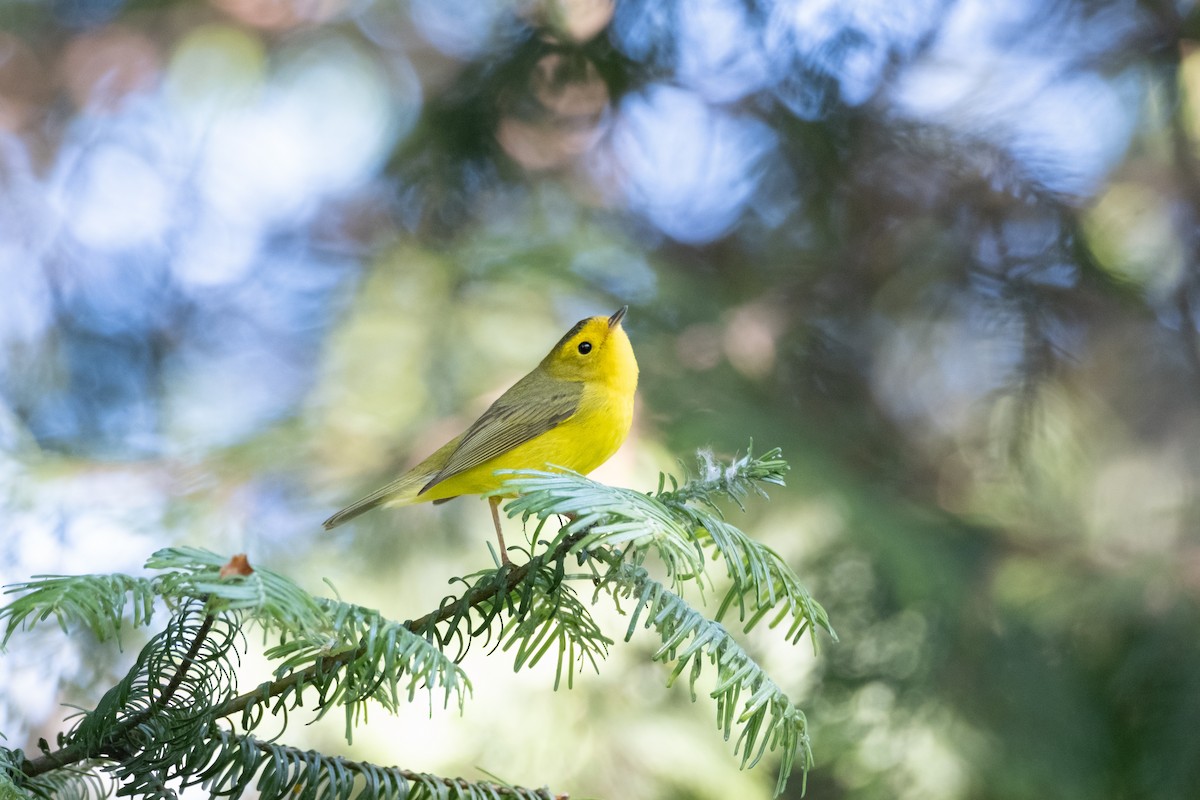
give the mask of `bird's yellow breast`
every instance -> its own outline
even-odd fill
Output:
[[[585,385],[576,413],[558,425],[511,450],[437,484],[421,495],[421,500],[436,500],[466,494],[475,494],[494,491],[510,476],[493,474],[498,470],[543,470],[556,466],[587,474],[610,458],[623,443],[630,429],[633,413],[633,389],[597,383]]]

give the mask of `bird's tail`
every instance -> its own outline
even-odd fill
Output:
[[[420,501],[418,493],[429,477],[423,474],[408,474],[364,497],[336,513],[323,522],[323,527],[328,531],[360,515],[381,505],[405,505]]]
[[[329,530],[381,505],[398,506],[427,501],[432,498],[420,496],[422,491],[432,479],[438,475],[461,440],[461,435],[444,445],[432,455],[395,480],[338,512],[323,523],[325,529]],[[448,497],[432,502],[444,502]]]

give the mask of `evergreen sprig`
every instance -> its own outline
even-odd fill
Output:
[[[111,795],[110,784],[99,773],[100,764],[85,761],[70,768],[66,768],[31,777],[24,775],[21,766],[27,760],[20,749],[10,750],[0,746],[0,800],[27,800],[30,796],[47,800],[103,800]]]
[[[165,631],[149,640],[126,677],[103,697],[94,711],[86,714],[66,738],[67,746],[113,760],[106,770],[124,784],[118,794],[155,798],[174,798],[166,782],[187,775],[180,768],[181,755],[193,743],[203,738],[212,721],[211,707],[235,693],[233,646],[239,630],[230,617],[209,615],[198,600],[172,618]]]
[[[458,664],[430,641],[414,633],[402,624],[385,618],[377,611],[342,602],[321,599],[318,604],[326,614],[328,625],[316,636],[301,633],[284,638],[264,652],[266,657],[278,662],[274,675],[278,677],[311,673],[311,680],[292,682],[270,696],[277,711],[291,701],[292,707],[301,705],[303,690],[313,688],[321,699],[318,717],[339,706],[344,709],[346,718],[345,736],[350,742],[355,724],[365,719],[368,702],[375,701],[391,713],[398,712],[403,702],[412,702],[420,689],[428,689],[431,699],[436,688],[441,688],[443,706],[449,706],[453,698],[460,711],[471,688],[470,680]]]
[[[243,619],[277,631],[318,630],[328,625],[319,601],[284,577],[265,568],[256,568],[248,575],[220,576],[229,559],[201,548],[179,547],[159,550],[146,561],[146,568],[162,572],[151,579],[118,574],[70,576],[46,575],[6,587],[5,593],[20,595],[0,610],[5,635],[0,644],[6,643],[18,629],[29,629],[53,616],[64,631],[81,625],[103,641],[116,635],[127,620],[137,627],[151,623],[156,598],[164,600],[171,609],[202,597],[210,612],[234,611],[242,613]]]
[[[456,616],[454,603],[416,623],[396,623],[371,610],[338,601],[313,598],[282,576],[258,567],[250,574],[220,577],[220,568],[228,559],[196,548],[172,548],[156,552],[146,564],[165,573],[149,580],[120,576],[49,576],[20,585],[25,592],[0,611],[10,629],[29,628],[53,615],[68,629],[72,623],[94,630],[119,630],[130,592],[151,592],[177,608],[165,631],[147,642],[128,674],[70,732],[59,737],[60,749],[22,763],[22,785],[31,790],[52,770],[88,760],[105,760],[104,769],[125,782],[120,793],[156,798],[169,796],[168,781],[192,777],[218,755],[211,737],[215,719],[241,712],[240,722],[249,730],[260,724],[268,701],[275,712],[298,706],[305,690],[318,693],[318,717],[340,706],[347,715],[347,738],[372,699],[394,712],[420,688],[442,688],[446,705],[455,696],[460,708],[471,685],[463,670],[436,644],[412,631],[419,625],[429,631],[448,619],[465,618],[480,599],[467,593]],[[554,607],[571,606],[563,598],[574,593],[561,582],[561,574],[519,567],[508,575],[496,570],[479,575],[474,588],[486,597],[525,597],[525,603],[503,603],[487,619],[496,621],[506,609],[540,608],[539,618],[548,618],[537,585],[552,583]],[[236,631],[251,621],[279,633],[279,642],[265,651],[277,663],[276,678],[243,695],[233,696],[232,667]],[[495,784],[418,779],[414,797],[544,796],[522,788],[498,793]],[[341,784],[321,783],[313,800],[337,800]],[[508,641],[518,644],[526,635],[512,629]],[[564,615],[557,626],[579,619],[577,613]],[[97,783],[78,784],[95,796]],[[587,635],[598,634],[592,622]],[[149,617],[139,609],[139,622]],[[375,769],[364,764],[363,775]]]
[[[813,759],[804,715],[719,623],[734,606],[746,632],[770,615],[770,628],[790,618],[786,639],[795,644],[807,633],[816,649],[816,628],[837,639],[824,608],[815,601],[779,555],[727,522],[716,502],[723,496],[741,507],[749,495],[766,496],[764,485],[782,485],[788,466],[776,448],[757,458],[749,448],[746,454],[722,465],[707,450],[699,453],[699,475],[683,480],[661,473],[657,492],[645,493],[601,484],[572,471],[514,471],[498,493],[518,495],[504,507],[508,515],[545,520],[557,514],[570,520],[548,546],[554,548],[573,536],[570,553],[594,553],[609,569],[597,583],[612,590],[614,598],[636,596],[638,600],[625,640],[630,638],[643,609],[665,642],[654,658],[677,663],[669,683],[690,665],[692,696],[705,654],[718,666],[718,687],[713,693],[726,739],[735,719],[742,727],[737,744],[743,755],[742,767],[754,766],[767,750],[781,750],[781,767],[776,793],[782,792],[799,751],[804,778]],[[693,581],[705,587],[706,548],[723,560],[731,584],[712,621],[688,605],[682,598],[651,578],[642,566],[649,553],[659,556],[674,589]],[[734,708],[743,691],[751,694],[744,710],[735,717]]]
[[[32,628],[53,616],[64,633],[81,625],[102,641],[116,637],[127,619],[136,628],[150,623],[160,589],[153,580],[118,574],[106,575],[58,576],[35,576],[29,581],[7,586],[4,593],[21,595],[0,610],[0,620],[5,628],[0,647],[5,646],[15,631]]]
[[[165,571],[159,579],[162,594],[169,600],[186,602],[193,598],[204,598],[211,613],[238,612],[245,621],[256,623],[267,631],[320,633],[329,631],[330,621],[320,602],[289,579],[261,566],[254,566],[249,574],[222,575],[222,569],[229,565],[230,559],[203,549],[190,547],[176,547],[159,550],[147,561],[146,568]]]
[[[722,464],[710,450],[702,450],[697,453],[698,474],[694,478],[684,464],[680,463],[688,479],[682,484],[672,475],[660,472],[658,489],[654,494],[660,501],[677,506],[682,506],[690,502],[700,502],[716,510],[713,498],[728,497],[744,510],[743,500],[753,494],[765,499],[769,498],[762,484],[784,487],[784,476],[791,466],[781,457],[781,448],[775,448],[758,457],[753,456],[752,440],[745,455],[731,459],[729,464]],[[669,481],[672,488],[666,491],[665,485]]]
[[[559,689],[565,672],[568,688],[573,687],[576,667],[581,671],[588,663],[595,671],[599,672],[599,661],[606,657],[612,641],[603,633],[579,598],[575,590],[558,575],[553,585],[531,595],[531,601],[525,612],[510,615],[499,633],[503,650],[515,650],[515,669],[535,666],[553,647],[556,651],[556,670],[554,688]]]
[[[560,686],[565,671],[569,687],[573,685],[574,666],[580,669],[589,664],[596,668],[612,643],[602,632],[568,581],[592,576],[573,575],[566,572],[566,559],[579,536],[558,536],[552,546],[533,554],[525,564],[481,571],[455,580],[463,589],[460,595],[445,597],[439,612],[410,624],[413,630],[436,639],[444,648],[456,644],[456,657],[461,660],[472,643],[514,651],[516,669],[537,664],[552,647],[556,647],[557,666],[555,688]]]
[[[743,768],[755,765],[767,751],[781,751],[780,793],[796,761],[806,771],[812,759],[804,716],[719,622],[735,607],[746,630],[766,619],[772,627],[788,620],[787,639],[794,643],[819,628],[833,635],[827,616],[779,556],[726,521],[717,502],[723,496],[737,504],[782,479],[787,467],[776,449],[759,458],[748,454],[725,465],[702,453],[697,474],[682,481],[662,475],[656,492],[644,493],[605,486],[570,472],[524,472],[511,475],[502,492],[519,495],[505,506],[510,516],[538,517],[528,561],[455,578],[458,590],[425,616],[399,623],[361,606],[316,597],[269,569],[195,548],[161,549],[146,563],[153,576],[42,576],[8,589],[15,596],[0,612],[5,640],[52,617],[63,629],[85,628],[103,639],[115,637],[125,624],[147,625],[160,603],[172,612],[166,628],[145,645],[126,676],[36,759],[0,748],[0,794],[13,787],[24,796],[101,797],[108,785],[93,779],[101,768],[121,782],[120,794],[171,798],[170,785],[202,783],[216,793],[239,794],[253,786],[263,800],[285,800],[297,792],[305,800],[510,797],[548,797],[547,791],[442,778],[324,756],[253,737],[268,712],[288,714],[314,693],[317,717],[341,707],[348,740],[373,701],[393,713],[422,693],[462,709],[472,685],[458,663],[474,644],[510,651],[518,670],[556,653],[555,688],[589,665],[596,670],[612,643],[596,623],[573,585],[583,580],[618,603],[634,599],[626,641],[643,619],[663,640],[654,658],[674,665],[669,684],[687,671],[693,699],[704,662],[715,665],[719,725],[728,739],[736,726]],[[233,672],[247,624],[261,627],[275,675],[250,691],[238,695]],[[730,587],[711,620],[671,589],[712,583],[705,570],[709,557],[723,561]],[[656,554],[672,588],[649,578],[646,561]],[[570,519],[554,535],[541,538],[549,519],[558,514]],[[219,724],[226,717],[239,721],[241,733]],[[567,569],[573,557],[584,571]]]
[[[717,701],[718,724],[728,741],[735,723],[742,727],[734,748],[742,753],[741,768],[754,767],[768,750],[781,752],[781,763],[775,791],[776,797],[783,792],[799,752],[804,780],[813,760],[805,715],[717,621],[710,620],[660,583],[651,579],[645,569],[629,563],[616,562],[596,590],[608,589],[615,599],[631,597],[635,600],[625,638],[629,642],[644,615],[646,628],[654,627],[663,644],[651,657],[656,660],[675,663],[667,684],[671,685],[687,670],[691,700],[696,701],[696,681],[701,675],[705,658],[717,668],[716,686],[709,695]],[[736,709],[743,694],[749,694],[740,713]]]
[[[553,515],[572,517],[559,536],[579,535],[572,552],[603,546],[621,549],[625,558],[640,564],[651,550],[661,559],[676,591],[691,580],[705,587],[705,548],[712,548],[724,562],[731,585],[716,615],[719,621],[735,606],[747,632],[774,611],[769,627],[791,619],[785,636],[794,643],[818,628],[837,639],[824,608],[816,602],[779,555],[727,522],[715,501],[724,496],[740,506],[751,493],[766,497],[762,484],[782,485],[787,466],[776,449],[756,459],[750,452],[726,465],[718,464],[710,452],[700,452],[700,476],[681,484],[674,476],[660,474],[658,492],[647,493],[607,486],[570,471],[515,471],[501,491],[519,495],[505,507],[508,515],[544,520]]]
[[[519,800],[556,800],[547,789],[532,789],[489,782],[474,782],[419,773],[393,766],[388,767],[326,755],[215,728],[206,739],[207,748],[195,754],[193,775],[184,785],[201,784],[214,796],[239,796],[251,788],[261,797],[314,797],[323,800],[350,800],[355,797],[375,800],[499,800],[504,797]]]

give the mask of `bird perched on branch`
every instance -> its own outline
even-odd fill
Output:
[[[329,530],[378,506],[400,506],[429,501],[439,504],[461,495],[487,493],[499,489],[506,476],[495,474],[497,470],[522,470],[561,467],[586,474],[606,461],[623,444],[631,425],[638,368],[629,339],[620,325],[629,307],[624,306],[609,317],[597,316],[581,320],[561,338],[539,365],[509,388],[464,432],[392,482],[343,509],[323,523]],[[488,497],[503,563],[509,563],[498,512],[499,496]]]

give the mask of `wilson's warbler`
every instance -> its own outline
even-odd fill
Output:
[[[600,316],[583,319],[567,332],[537,367],[507,390],[462,434],[392,482],[333,515],[323,525],[328,530],[380,505],[397,506],[429,501],[441,503],[460,495],[485,493],[499,488],[506,476],[494,474],[497,470],[544,469],[554,465],[586,474],[607,460],[625,440],[631,424],[638,369],[629,339],[620,325],[628,307],[624,306],[608,318]],[[489,498],[503,562],[509,563],[498,515],[499,497]]]

